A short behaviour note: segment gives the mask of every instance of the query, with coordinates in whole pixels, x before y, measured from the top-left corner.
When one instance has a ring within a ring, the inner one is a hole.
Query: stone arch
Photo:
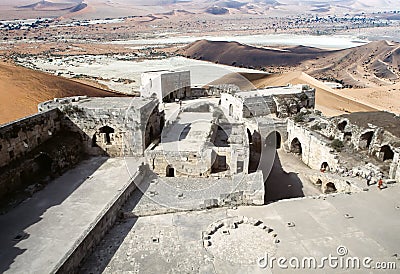
[[[175,177],[175,170],[171,165],[167,165],[166,170],[166,177]]]
[[[344,132],[344,130],[347,125],[347,121],[345,120],[341,121],[340,124],[339,122],[337,126],[338,130],[341,130],[339,131]]]
[[[298,138],[297,137],[293,139],[290,146],[290,152],[300,155],[302,155],[302,145]]]
[[[273,146],[277,149],[281,148],[281,144],[282,140],[281,134],[277,131],[273,131],[266,137],[265,141],[265,145],[268,147],[273,147]]]
[[[326,185],[324,193],[333,193],[337,192],[337,190],[335,184],[331,182],[328,182]]]
[[[327,162],[323,162],[321,165],[321,171],[324,172],[329,170],[329,168],[330,168],[328,163]]]
[[[364,133],[360,136],[360,141],[359,146],[362,150],[363,149],[369,148],[373,138],[374,132],[372,131],[368,131]]]
[[[112,144],[111,143],[111,134],[115,132],[116,131],[112,128],[106,125],[106,126],[101,127],[98,132],[103,136],[104,136],[104,143],[106,143],[108,145]]]
[[[379,158],[383,161],[388,160],[392,160],[394,156],[394,152],[393,151],[390,147],[389,145],[385,145],[380,148],[380,154],[379,152],[380,157]]]

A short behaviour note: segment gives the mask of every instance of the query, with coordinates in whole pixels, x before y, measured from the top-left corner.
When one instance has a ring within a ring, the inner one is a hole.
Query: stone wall
[[[62,124],[64,128],[80,134],[84,145],[85,152],[91,155],[107,155],[112,157],[133,156],[143,155],[145,149],[153,140],[159,136],[162,129],[163,119],[164,112],[159,112],[157,99],[147,98],[100,98],[70,97],[42,103],[38,109],[53,108],[59,108],[63,114]]]
[[[76,242],[74,246],[64,257],[53,271],[55,273],[78,273],[78,267],[84,260],[84,259],[90,255],[95,247],[101,240],[107,232],[114,224],[122,207],[133,192],[141,183],[148,173],[149,171],[147,166],[141,165],[138,170],[121,190],[119,195],[115,197],[108,204],[101,214],[97,217],[96,221],[91,224],[89,229],[85,231],[85,234]]]
[[[146,151],[146,158],[152,170],[160,176],[175,177],[210,177],[213,160],[213,156],[215,160],[215,154],[212,149],[203,148],[199,152],[189,151],[174,151],[152,150],[150,149]]]
[[[24,155],[49,139],[61,129],[61,114],[58,110],[53,109],[24,118],[11,123],[0,126],[0,167],[7,165],[12,161],[24,156]]]
[[[161,102],[165,100],[183,99],[183,98],[191,96],[191,92],[190,88],[191,86],[190,71],[155,71],[153,72],[146,72],[142,74],[141,79],[142,85],[140,91],[142,97],[155,97]]]
[[[57,144],[51,141],[55,137],[59,137],[62,131],[61,118],[61,114],[58,110],[53,109],[24,118],[0,127],[0,197],[5,197],[17,191],[21,191],[29,185],[36,186],[43,184],[42,179],[47,176],[53,176],[61,172],[78,161],[81,149],[74,147],[79,140],[71,136],[67,141],[60,137]],[[65,143],[69,143],[73,144],[73,149],[58,147]]]
[[[335,169],[339,167],[338,153],[330,146],[330,140],[324,136],[316,132],[314,132],[308,128],[299,124],[296,124],[293,120],[289,119],[288,122],[288,141],[287,145],[290,151],[295,152],[300,155],[301,158],[304,163],[313,169],[321,169],[322,163],[327,163],[330,169]],[[295,145],[297,141],[298,140],[301,146],[301,153],[300,153],[294,149]]]
[[[366,127],[362,127],[355,124],[351,123],[349,119],[344,117],[336,117],[327,121],[327,126],[322,131],[324,135],[340,140],[344,143],[352,146],[358,151],[364,152],[371,157],[375,158],[382,163],[382,165],[389,165],[389,178],[393,179],[400,180],[400,172],[398,168],[400,165],[400,144],[397,137],[377,125],[370,124]]]

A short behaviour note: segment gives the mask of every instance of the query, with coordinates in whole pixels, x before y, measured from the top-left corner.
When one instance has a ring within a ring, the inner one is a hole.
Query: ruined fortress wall
[[[161,85],[163,97],[169,96],[168,95],[173,92],[176,92],[176,96],[173,97],[178,98],[183,98],[190,94],[190,90],[191,84],[190,75],[190,71],[178,71],[180,72],[176,72],[166,73],[161,75]]]
[[[167,177],[168,170],[173,169],[174,177],[206,177],[210,175],[212,163],[212,152],[211,148],[206,150],[199,153],[192,151],[175,151],[153,150],[146,150],[146,157],[151,169],[160,176]]]
[[[328,163],[330,169],[334,169],[338,168],[339,160],[338,162],[338,157],[333,149],[329,145],[324,136],[318,134],[313,132],[309,129],[300,125],[296,124],[293,120],[288,120],[288,146],[291,150],[291,146],[294,139],[297,138],[301,144],[301,158],[304,163],[313,169],[320,169],[323,162]]]
[[[243,103],[241,99],[227,93],[222,93],[221,96],[221,107],[223,111],[226,116],[234,117],[237,121],[242,121],[243,117]]]
[[[12,161],[24,156],[24,155],[49,139],[57,132],[61,129],[61,114],[57,109],[45,111],[16,121],[2,126],[0,126],[0,168],[8,164]]]
[[[122,207],[126,202],[133,192],[142,182],[147,175],[149,171],[147,166],[142,165],[132,177],[132,178],[123,188],[116,197],[110,201],[103,211],[97,218],[95,222],[91,224],[90,229],[86,230],[84,235],[75,243],[73,248],[66,254],[53,271],[53,273],[78,273],[78,268],[85,258],[89,256],[95,247],[103,238],[108,231],[114,224]]]

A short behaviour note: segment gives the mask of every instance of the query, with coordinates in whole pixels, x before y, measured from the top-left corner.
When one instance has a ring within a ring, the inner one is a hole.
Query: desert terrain
[[[119,96],[117,94],[103,90],[87,85],[51,75],[17,66],[9,63],[1,62],[0,65],[0,124],[6,123],[30,115],[37,113],[37,107],[39,103],[57,98],[79,95],[96,96],[100,97],[111,96]]]
[[[13,1],[5,0],[0,5],[0,58],[7,63],[2,63],[1,88],[2,103],[2,123],[34,113],[37,102],[73,94],[106,95],[110,92],[137,94],[140,86],[140,73],[149,69],[166,69],[169,65],[176,69],[181,67],[223,64],[225,72],[214,74],[227,80],[228,71],[254,74],[265,72],[273,75],[263,76],[257,80],[247,79],[250,86],[285,85],[291,83],[306,83],[317,88],[317,107],[327,115],[363,110],[380,109],[399,112],[397,96],[399,71],[399,40],[398,34],[400,7],[396,1],[384,0],[365,1],[359,0],[314,1],[303,2],[290,0],[270,1],[157,1],[152,1],[58,0],[21,0]],[[21,88],[15,85],[22,74],[31,83]],[[212,82],[216,77],[203,76],[201,80],[195,81],[197,85],[207,84],[205,78]],[[338,83],[346,89],[333,89],[326,82]],[[178,57],[196,59],[197,63],[182,59],[170,59]],[[47,73],[36,77],[37,70]],[[13,93],[14,99],[7,90],[19,90]],[[20,65],[36,70],[24,70]],[[23,108],[16,107],[23,100]]]

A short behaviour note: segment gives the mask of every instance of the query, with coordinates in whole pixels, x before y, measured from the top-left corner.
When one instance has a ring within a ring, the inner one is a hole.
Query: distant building
[[[221,93],[221,107],[227,115],[240,121],[244,118],[259,117],[274,113],[277,117],[282,118],[289,117],[299,112],[301,108],[313,108],[315,104],[315,90],[306,85],[287,85],[289,86],[270,87],[258,90],[234,92],[230,93]]]
[[[142,73],[141,78],[141,83],[140,92],[142,97],[154,97],[158,98],[160,102],[164,101],[167,102],[172,101],[176,99],[182,99],[190,96],[191,82],[190,75],[190,71],[170,71],[163,70],[159,71],[150,71]]]

